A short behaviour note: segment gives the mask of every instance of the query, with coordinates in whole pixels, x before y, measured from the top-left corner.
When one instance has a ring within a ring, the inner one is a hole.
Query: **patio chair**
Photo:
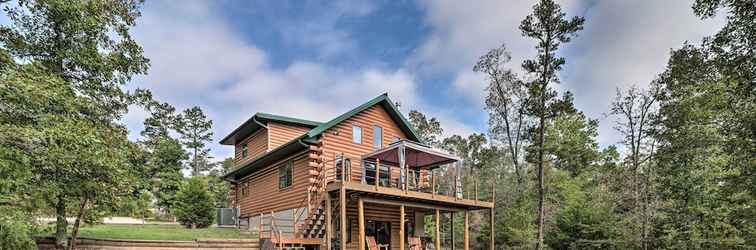
[[[420,238],[418,237],[409,237],[408,242],[409,247],[407,248],[410,250],[422,250],[422,243]]]
[[[367,243],[368,247],[368,250],[389,250],[389,245],[385,244],[377,244],[375,237],[371,236],[366,236]]]

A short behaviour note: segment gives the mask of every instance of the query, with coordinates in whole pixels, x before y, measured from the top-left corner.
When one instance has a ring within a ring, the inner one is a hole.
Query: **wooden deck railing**
[[[341,156],[345,164],[327,164],[325,168],[333,168],[333,174],[332,178],[328,178],[326,182],[338,181],[345,182],[356,181],[377,187],[387,187],[399,189],[399,190],[421,192],[431,194],[470,200],[489,201],[493,201],[492,192],[481,193],[480,184],[480,176],[472,176],[469,174],[464,175],[460,173],[459,166],[447,166],[445,172],[443,168],[437,168],[433,170],[428,170],[409,167],[401,168],[394,165],[380,163],[380,160],[372,161],[365,161],[356,156],[351,156],[340,153],[336,153],[336,163]],[[358,172],[352,171],[349,162],[361,161],[362,171]],[[341,174],[344,172],[342,168],[346,168],[346,174]],[[379,171],[375,171],[377,165],[379,165]],[[463,181],[467,183],[466,189]],[[404,170],[404,174],[400,173]]]

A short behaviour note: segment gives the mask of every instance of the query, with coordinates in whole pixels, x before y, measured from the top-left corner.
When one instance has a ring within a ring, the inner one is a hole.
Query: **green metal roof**
[[[401,113],[390,99],[386,93],[384,93],[353,109],[325,123],[311,121],[288,117],[262,113],[257,113],[241,126],[220,142],[224,144],[230,143],[232,146],[237,137],[242,138],[253,132],[260,127],[255,121],[273,121],[314,127],[305,134],[273,150],[255,158],[244,165],[224,175],[224,178],[239,179],[259,169],[300,150],[304,150],[306,144],[315,144],[319,135],[341,122],[375,105],[382,105],[391,118],[395,120],[399,128],[407,135],[408,139],[420,143],[422,143],[409,122]]]
[[[314,128],[307,133],[308,138],[315,138],[327,130],[349,118],[377,104],[381,104],[387,112],[397,123],[399,127],[408,137],[411,140],[422,143],[409,122],[401,113],[395,105],[390,99],[387,93],[384,93],[353,109],[333,119]]]
[[[320,125],[323,123],[308,120],[284,116],[258,112],[220,141],[221,144],[226,145],[234,145],[237,140],[241,140],[257,130],[261,127],[257,122],[266,123],[270,121],[287,124],[307,127],[312,128]]]

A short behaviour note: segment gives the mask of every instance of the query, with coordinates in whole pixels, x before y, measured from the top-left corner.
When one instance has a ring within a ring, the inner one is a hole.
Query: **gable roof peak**
[[[410,140],[422,143],[409,122],[398,109],[392,100],[389,98],[388,93],[384,92],[384,93],[372,99],[337,117],[312,129],[306,134],[308,138],[313,138],[320,135],[337,124],[365,110],[376,105],[381,105],[398,126],[407,136]]]

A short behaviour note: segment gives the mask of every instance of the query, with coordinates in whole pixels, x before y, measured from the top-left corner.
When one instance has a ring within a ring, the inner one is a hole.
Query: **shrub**
[[[189,228],[204,228],[209,226],[213,223],[216,210],[215,205],[215,200],[212,194],[209,190],[207,181],[200,177],[193,177],[183,184],[176,196],[176,203],[174,213],[179,222]]]
[[[6,208],[0,207],[0,249],[13,249],[26,250],[37,249],[36,245],[31,236],[33,230],[28,219],[23,213],[12,208]]]

